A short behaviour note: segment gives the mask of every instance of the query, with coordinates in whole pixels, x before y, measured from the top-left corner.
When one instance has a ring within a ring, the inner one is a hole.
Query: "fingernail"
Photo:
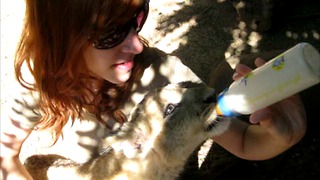
[[[235,72],[234,71],[232,78],[235,80],[239,75],[239,73]]]

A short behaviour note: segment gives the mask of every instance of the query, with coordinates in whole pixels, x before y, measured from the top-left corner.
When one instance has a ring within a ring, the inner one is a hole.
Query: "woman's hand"
[[[238,157],[250,160],[262,160],[271,158],[276,156],[293,146],[302,139],[306,131],[306,116],[303,104],[299,96],[298,95],[294,95],[270,106],[259,110],[250,115],[250,124],[234,119],[229,119],[230,123],[229,129],[223,134],[221,136],[213,137],[213,140]],[[235,81],[252,71],[252,69],[242,64],[238,64],[236,67],[236,71],[233,77]],[[257,58],[255,62],[256,66],[259,67],[266,63],[261,58]]]
[[[303,104],[299,96],[300,95],[294,95],[283,100],[266,108],[257,111],[250,115],[250,122],[253,124],[258,124],[269,132],[271,136],[277,139],[281,140],[289,146],[296,144],[304,135],[306,131],[306,116]],[[253,70],[241,64],[236,65],[236,72],[233,77],[234,81],[235,80],[247,74]],[[265,61],[258,57],[255,62],[256,66],[259,67],[265,64]]]

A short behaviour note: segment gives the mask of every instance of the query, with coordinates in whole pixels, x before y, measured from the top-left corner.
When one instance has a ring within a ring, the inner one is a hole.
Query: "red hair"
[[[135,63],[130,79],[124,84],[120,85],[116,85],[106,81],[97,95],[90,91],[95,98],[92,103],[85,103],[84,98],[89,89],[86,85],[86,81],[93,78],[88,75],[87,70],[83,56],[84,51],[89,45],[87,38],[97,26],[119,23],[122,22],[115,22],[119,20],[124,22],[132,17],[136,9],[142,5],[143,0],[63,0],[26,0],[26,11],[24,27],[19,45],[16,53],[15,64],[15,73],[18,80],[21,85],[28,89],[38,91],[40,96],[39,105],[42,115],[40,122],[41,128],[52,128],[55,133],[56,141],[61,134],[62,129],[70,117],[74,122],[75,118],[80,118],[84,107],[88,108],[96,115],[98,120],[107,126],[107,123],[101,118],[104,113],[122,124],[126,119],[125,115],[119,110],[119,106],[127,100],[134,82],[141,77],[144,69],[143,60],[139,60],[139,54],[135,59]],[[22,74],[22,65],[26,63],[34,78],[34,83],[26,82]],[[146,41],[143,41],[144,45],[147,45]]]

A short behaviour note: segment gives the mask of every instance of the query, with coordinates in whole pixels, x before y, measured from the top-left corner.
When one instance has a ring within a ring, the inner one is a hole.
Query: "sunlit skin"
[[[87,66],[90,71],[91,75],[101,80],[106,80],[112,83],[117,84],[121,84],[126,82],[129,78],[131,74],[131,71],[134,65],[133,60],[136,54],[142,53],[143,46],[139,39],[137,32],[136,32],[132,28],[130,32],[122,43],[115,47],[110,49],[97,49],[92,46],[89,46],[84,53],[85,61]]]

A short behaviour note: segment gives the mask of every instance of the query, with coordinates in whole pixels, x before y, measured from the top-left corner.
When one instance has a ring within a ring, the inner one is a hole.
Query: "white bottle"
[[[285,98],[295,94],[320,82],[320,56],[318,51],[311,45],[307,43],[300,43],[271,60],[264,65],[256,69],[247,75],[235,81],[225,90],[218,96],[218,102],[216,108],[217,114],[231,117],[243,114],[250,114],[257,110],[264,108]]]

